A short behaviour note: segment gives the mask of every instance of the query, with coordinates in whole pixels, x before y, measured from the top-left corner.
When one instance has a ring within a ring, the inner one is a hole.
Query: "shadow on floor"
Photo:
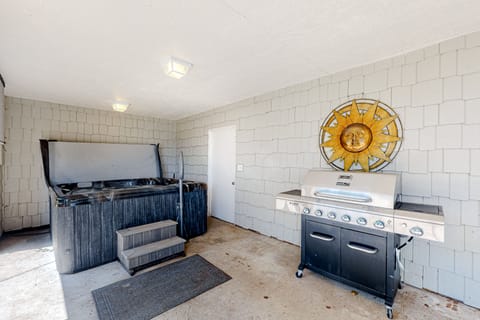
[[[52,243],[51,244],[50,230],[48,226],[44,227],[41,227],[28,230],[25,230],[9,232],[4,233],[0,239],[0,257],[2,254],[13,253],[19,251],[25,251],[35,249],[40,249],[48,247],[51,247]]]
[[[96,308],[92,296],[91,291],[130,277],[130,276],[120,264],[117,260],[116,261],[97,267],[73,274],[61,274],[60,278],[63,290],[65,305],[67,314],[69,320],[81,319],[82,320],[90,320],[98,319]]]

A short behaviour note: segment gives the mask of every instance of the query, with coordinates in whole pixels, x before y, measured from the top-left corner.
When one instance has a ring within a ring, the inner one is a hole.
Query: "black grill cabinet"
[[[301,239],[301,261],[296,276],[302,277],[304,267],[330,278],[372,294],[383,299],[387,308],[387,315],[391,316],[393,303],[397,290],[400,286],[400,270],[396,261],[396,249],[400,243],[400,236],[393,233],[363,228],[318,218],[313,216],[302,214]]]

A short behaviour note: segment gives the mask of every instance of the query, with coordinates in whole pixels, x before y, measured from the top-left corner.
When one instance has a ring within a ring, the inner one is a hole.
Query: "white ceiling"
[[[126,101],[132,104],[128,112],[176,119],[273,90],[426,46],[459,35],[480,30],[480,0],[311,0],[169,0],[85,0],[81,1],[53,0],[0,0],[0,72],[5,78],[7,95],[110,110],[114,100]],[[185,78],[178,80],[167,77],[163,72],[164,65],[170,55],[192,62],[195,66]]]

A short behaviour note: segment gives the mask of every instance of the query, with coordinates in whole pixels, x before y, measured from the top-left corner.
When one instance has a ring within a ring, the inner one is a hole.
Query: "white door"
[[[236,126],[227,126],[209,130],[208,135],[209,142],[208,157],[208,188],[209,210],[211,215],[228,222],[235,223],[235,217],[234,213],[235,207],[235,176],[236,154]]]

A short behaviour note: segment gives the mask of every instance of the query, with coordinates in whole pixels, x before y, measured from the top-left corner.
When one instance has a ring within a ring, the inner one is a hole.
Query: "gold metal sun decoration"
[[[400,149],[403,131],[399,117],[391,108],[382,102],[369,99],[355,99],[340,105],[331,112],[322,125],[320,133],[320,146],[321,154],[328,163],[337,170],[352,171],[356,170],[371,171],[381,170],[392,161]]]

